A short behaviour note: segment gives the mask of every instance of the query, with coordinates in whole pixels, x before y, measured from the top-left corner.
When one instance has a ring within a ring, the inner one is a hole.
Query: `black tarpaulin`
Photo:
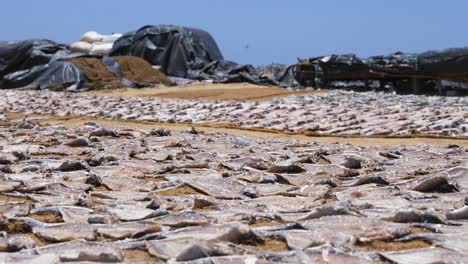
[[[116,41],[110,56],[128,55],[141,57],[153,65],[157,65],[161,66],[161,70],[169,76],[199,80],[212,80],[219,83],[238,82],[248,82],[258,84],[267,84],[283,86],[293,86],[297,85],[292,74],[292,68],[284,67],[282,74],[276,75],[269,75],[263,74],[251,65],[242,65],[224,59],[215,41],[209,33],[199,29],[170,25],[159,25],[155,26],[146,26],[136,31],[129,32]],[[272,79],[273,76],[280,79]]]
[[[46,39],[35,39],[31,40],[8,42],[0,42],[0,77],[15,72],[29,69],[35,66],[42,65],[63,57],[70,53],[69,49],[66,45],[62,45]]]
[[[439,51],[430,51],[422,53],[418,55],[418,62],[420,71],[427,75],[457,76],[468,76],[468,47],[463,48],[457,48],[447,49]]]
[[[84,72],[79,67],[72,63],[67,61],[59,60],[60,61],[55,61],[45,64],[33,67],[27,70],[20,71],[4,76],[4,84],[3,88],[20,88],[40,89],[63,90],[75,91],[83,89],[83,85],[86,79]]]
[[[95,87],[88,87],[89,77],[84,69],[69,59],[80,57],[87,57],[81,53],[72,53],[66,45],[59,44],[49,40],[41,39],[28,40],[7,42],[0,42],[0,89],[28,88],[33,89],[47,89],[80,91]],[[141,87],[151,85],[147,84],[134,83],[128,80],[120,70],[120,65],[113,58],[109,57],[91,56],[99,61],[102,61],[107,69],[127,86],[136,86]],[[97,68],[90,67],[91,74],[99,74]]]
[[[419,67],[418,63],[417,54],[412,54],[397,52],[386,56],[374,56],[367,59],[366,61],[370,68],[371,69],[378,72],[393,73],[397,74],[416,73]]]
[[[256,84],[266,84],[287,87],[299,87],[296,77],[304,84],[317,82],[362,80],[386,78],[386,76],[395,76],[399,78],[411,78],[416,77],[430,79],[466,80],[468,76],[468,48],[450,49],[439,51],[433,51],[417,54],[396,53],[386,56],[376,56],[363,60],[352,54],[324,56],[303,61],[296,65],[289,66],[275,64],[259,67],[238,64],[224,59],[214,39],[205,31],[193,28],[170,25],[160,25],[158,26],[147,26],[124,35],[115,42],[110,55],[114,56],[121,55],[141,57],[153,65],[159,65],[164,73],[170,76],[198,80],[211,80],[218,83],[248,82]],[[27,87],[61,89],[81,90],[88,80],[85,73],[78,65],[65,61],[69,58],[84,55],[71,53],[68,47],[45,39],[35,39],[23,41],[0,42],[0,89]],[[130,81],[122,72],[119,65],[112,57],[97,57],[124,85],[140,87],[150,85],[144,82]]]
[[[369,71],[368,65],[362,60],[353,54],[341,54],[343,55],[331,54],[333,55],[325,56],[321,57],[311,58],[307,60],[300,60],[300,63],[304,64],[305,63],[314,66],[314,70],[317,76],[316,77],[332,80],[341,80],[341,79],[345,80],[366,79]]]
[[[50,65],[46,72],[43,74],[30,85],[33,88],[45,89],[58,90],[62,90],[77,91],[83,89],[83,85],[86,79],[86,77],[84,73],[79,67],[72,63],[67,61],[53,61]]]
[[[123,73],[121,70],[120,64],[112,57],[108,56],[103,56],[102,61],[111,72],[120,79],[120,80],[125,86],[132,87],[138,86],[139,87],[144,87],[145,85],[140,84],[136,84],[128,79]]]
[[[257,73],[260,78],[270,80],[274,80],[278,86],[296,87],[300,86],[298,82],[295,77],[296,73],[296,65],[272,64],[268,65],[260,66],[256,68]]]
[[[158,26],[146,26],[138,30],[126,34],[116,41],[110,55],[113,56],[128,55],[141,57],[153,65],[160,65],[162,70],[168,75],[177,77],[188,78],[188,74],[189,70],[201,70],[208,64],[215,61],[224,59],[216,43],[209,33],[199,29],[189,28],[179,26],[167,25],[160,25]]]
[[[453,48],[439,51],[430,51],[418,54],[406,53],[399,52],[386,56],[375,56],[371,57],[366,60],[372,70],[379,72],[391,73],[401,75],[409,74],[411,75],[430,76],[437,78],[453,77],[459,79],[468,76],[468,48]]]
[[[70,63],[59,60],[76,55],[71,54],[68,46],[56,43],[46,39],[33,39],[29,40],[6,42],[0,42],[0,88],[4,89],[21,88],[37,88],[42,89],[62,87],[64,89],[71,88],[73,89],[79,87],[83,81],[83,76],[78,67]]]

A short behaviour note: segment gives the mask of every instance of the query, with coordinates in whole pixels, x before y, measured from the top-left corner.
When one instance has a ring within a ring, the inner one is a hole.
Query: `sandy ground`
[[[388,146],[403,145],[426,144],[437,146],[446,146],[450,144],[456,144],[460,146],[468,147],[468,139],[427,137],[412,137],[358,136],[318,136],[289,133],[285,133],[277,131],[257,129],[248,129],[235,127],[225,124],[187,124],[165,123],[142,121],[120,120],[114,120],[75,116],[59,117],[52,117],[36,115],[28,116],[28,120],[34,120],[43,125],[62,125],[68,128],[75,128],[83,125],[88,122],[93,122],[107,127],[116,128],[129,128],[147,130],[162,128],[179,131],[191,129],[193,127],[198,130],[208,132],[215,132],[226,133],[237,136],[242,136],[261,139],[272,138],[290,140],[297,140],[303,142],[317,142],[328,143],[349,144],[359,146]],[[20,113],[16,114],[9,113],[5,115],[11,119],[23,119],[24,115]]]
[[[246,83],[236,84],[213,84],[197,83],[184,86],[174,87],[163,87],[143,88],[139,89],[133,88],[129,88],[106,90],[89,91],[89,93],[97,95],[112,96],[141,97],[155,97],[162,98],[185,99],[223,100],[233,100],[240,101],[244,100],[249,101],[261,101],[268,100],[273,98],[282,97],[293,95],[298,95],[316,93],[325,91],[312,90],[298,91],[294,91],[284,88],[268,86],[260,86]]]

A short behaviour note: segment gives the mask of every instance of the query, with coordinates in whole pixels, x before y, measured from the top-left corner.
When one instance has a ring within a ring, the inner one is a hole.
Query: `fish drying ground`
[[[358,93],[350,91],[331,91],[324,93],[301,94],[258,102],[252,101],[217,100],[191,100],[151,97],[104,96],[86,93],[68,93],[45,91],[10,91],[2,90],[0,94],[0,104],[2,112],[16,112],[63,116],[69,115],[111,119],[175,123],[212,124],[223,124],[247,128],[256,128],[303,133],[313,135],[354,135],[377,136],[433,135],[455,137],[468,137],[468,98],[410,95],[398,95],[379,93]],[[164,92],[161,97],[173,97]]]
[[[131,263],[240,263],[468,263],[468,153],[464,147],[456,144],[440,146],[422,144],[401,146],[362,146],[277,139],[241,137],[224,133],[198,131],[194,129],[178,131],[162,129],[107,128],[91,122],[74,128],[3,118],[0,123],[0,263],[122,262]],[[373,133],[387,129],[402,132],[396,128],[406,121],[415,131],[466,136],[466,99],[362,94],[335,92],[279,99],[268,103],[213,102],[107,97],[79,94],[21,91],[1,92],[0,100],[5,112],[18,111],[33,113],[64,115],[68,114],[125,119],[151,119],[200,122],[233,122],[251,126],[270,123],[269,127],[287,125],[289,129],[302,129],[311,124],[324,124],[332,119],[329,129],[315,130],[327,133],[340,124],[359,122],[354,130],[345,125],[342,132]],[[307,122],[319,117],[323,123]],[[304,118],[304,124],[297,124],[298,118]]]

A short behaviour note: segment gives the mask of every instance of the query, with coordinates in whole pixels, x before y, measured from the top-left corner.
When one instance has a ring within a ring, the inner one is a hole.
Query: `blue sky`
[[[148,24],[176,24],[201,28],[211,33],[218,43],[226,59],[238,62],[259,65],[273,62],[286,63],[294,63],[297,57],[309,57],[337,53],[353,53],[363,56],[386,54],[396,51],[415,52],[452,47],[468,47],[468,1],[462,0],[441,1],[433,0],[324,0],[320,1],[306,0],[237,0],[233,1],[211,0],[167,0],[163,1],[149,0],[132,1],[110,0],[77,0],[73,1],[55,0],[17,0],[2,2],[2,16],[0,16],[0,40],[15,40],[33,38],[48,38],[60,42],[69,43],[78,39],[83,32],[90,30],[95,30],[101,33],[126,32]]]

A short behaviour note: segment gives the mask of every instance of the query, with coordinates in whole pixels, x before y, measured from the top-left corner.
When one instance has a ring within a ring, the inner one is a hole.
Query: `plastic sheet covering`
[[[338,73],[341,71],[355,72],[368,71],[368,65],[354,54],[345,54],[343,55],[333,55],[325,57],[320,60],[320,64],[322,68],[324,68],[329,71],[334,71]]]
[[[136,31],[125,34],[115,42],[110,56],[129,55],[141,57],[153,65],[160,65],[163,72],[171,76],[187,78],[189,70],[201,69],[211,62],[224,59],[216,43],[209,33],[202,30],[198,29],[169,25],[161,25],[157,26],[146,26]]]
[[[46,64],[54,60],[60,59],[70,53],[68,47],[64,45],[58,44],[52,41],[44,39],[35,39],[31,40],[8,42],[0,42],[0,78],[6,74],[29,69],[35,66]]]
[[[65,61],[55,61],[50,63],[34,67],[30,69],[13,73],[4,77],[5,88],[23,88],[40,89],[63,90],[76,91],[82,89],[84,89],[83,84],[86,78],[82,70],[71,62]]]
[[[468,76],[468,47],[463,48],[457,48],[449,49],[438,51],[430,51],[422,53],[418,55],[418,61],[420,69],[424,74],[429,75],[456,76]]]
[[[371,69],[378,72],[384,72],[402,75],[409,74],[413,75],[430,76],[437,78],[448,78],[463,79],[468,77],[468,48],[454,48],[438,51],[430,51],[418,54],[403,53],[399,52],[386,56],[376,56],[368,58],[366,61]]]
[[[398,74],[407,73],[416,73],[418,70],[418,63],[417,54],[410,54],[399,52],[386,56],[374,56],[367,59],[366,61],[369,66],[372,70],[380,72],[393,73],[400,73]]]
[[[72,83],[80,85],[74,81],[80,82],[82,80],[77,72],[75,67],[64,62],[58,62],[60,59],[72,56],[68,46],[56,43],[52,41],[44,39],[34,39],[30,40],[7,42],[0,42],[0,88],[5,89],[29,87],[42,88],[48,88],[48,85],[62,85],[68,87]]]
[[[157,65],[161,66],[161,70],[169,76],[198,80],[211,80],[218,83],[241,82],[248,82],[258,84],[269,84],[283,86],[292,86],[297,84],[294,79],[294,75],[291,68],[278,75],[265,75],[258,71],[251,65],[242,65],[224,59],[215,41],[210,34],[202,30],[198,29],[169,25],[160,25],[156,26],[146,26],[136,31],[130,32],[124,35],[114,43],[114,46],[110,56],[128,55],[141,57],[153,65]],[[280,78],[272,80],[272,76]]]
[[[254,67],[250,65],[242,65],[232,62],[224,60],[220,60],[218,61],[214,61],[208,64],[204,67],[198,70],[189,70],[188,75],[188,79],[207,80],[213,80],[213,82],[222,83],[250,82],[253,83],[261,81],[257,79],[256,72]]]
[[[131,81],[126,77],[125,76],[121,70],[120,64],[113,58],[108,56],[104,56],[102,59],[102,61],[113,74],[116,75],[125,86],[132,87],[138,85]]]
[[[32,83],[33,88],[57,90],[62,90],[75,91],[83,89],[84,91],[83,83],[85,82],[86,78],[83,71],[79,67],[72,63],[67,61],[56,61],[51,63],[47,71]]]
[[[29,69],[15,72],[5,75],[1,80],[0,84],[2,89],[9,89],[25,87],[32,83],[42,75],[49,68],[49,64],[45,64],[41,65],[35,66]]]
[[[317,58],[312,61],[316,61],[323,65],[327,65],[330,67],[349,67],[359,65],[365,65],[365,63],[359,58],[354,54],[344,54],[340,55],[335,54],[331,55]]]
[[[309,60],[300,60],[301,63],[308,63],[314,65],[317,76],[318,77],[329,79],[366,79],[369,71],[369,68],[366,62],[362,60],[353,54],[348,54],[338,55],[334,54],[332,55],[326,56],[308,59]]]
[[[260,77],[264,79],[268,79],[273,80],[277,83],[278,86],[299,87],[300,85],[296,79],[295,80],[296,65],[272,64],[266,65],[257,67],[256,70]]]
[[[263,85],[272,85],[286,87],[296,87],[300,84],[294,79],[294,71],[293,73],[294,66],[283,66],[272,64],[272,65],[256,68],[251,65],[243,65],[224,60],[214,61],[203,68],[199,70],[189,70],[188,75],[189,79],[206,80],[211,80],[216,83],[236,83],[245,82]]]

